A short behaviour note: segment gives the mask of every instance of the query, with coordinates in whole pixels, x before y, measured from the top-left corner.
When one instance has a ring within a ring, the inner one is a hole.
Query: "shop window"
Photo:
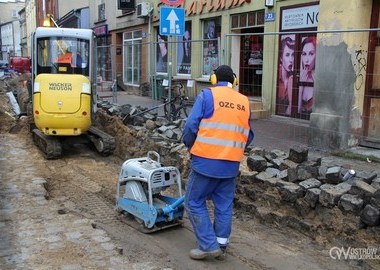
[[[256,12],[251,12],[253,13],[248,13],[248,26],[254,26],[255,24],[256,16]]]
[[[191,22],[189,21],[185,23],[185,32],[184,36],[181,36],[177,38],[177,73],[182,74],[190,75],[191,73],[191,50],[192,46],[191,41]]]
[[[217,17],[207,20],[203,20],[203,30],[205,42],[204,40],[203,45],[203,69],[202,74],[205,76],[209,76],[212,72],[214,70],[219,66],[219,40],[217,39],[221,37],[221,17]]]
[[[258,97],[262,95],[262,76],[263,54],[263,50],[264,46],[263,41],[263,36],[258,34],[259,35],[252,35],[248,34],[241,37],[240,61],[239,78],[239,92],[247,96],[254,96]],[[253,30],[248,29],[242,30],[242,34],[249,33]],[[256,31],[261,32],[263,29],[256,29]]]
[[[256,11],[247,13],[237,14],[231,16],[231,28],[234,29],[240,29],[257,26],[263,26],[264,24],[265,11],[261,10],[260,11]]]
[[[241,14],[240,17],[240,25],[238,26],[242,27],[246,27],[247,25],[247,14]]]
[[[240,27],[239,26],[239,17],[237,16],[232,16],[231,23],[231,27],[232,29]]]
[[[256,24],[259,25],[264,25],[265,19],[265,13],[263,12],[257,12],[256,20]]]
[[[123,49],[124,49],[123,57],[124,77],[124,82],[128,85],[135,85],[135,86],[139,85],[141,78],[141,49],[142,31],[134,31],[132,32],[124,33]]]
[[[157,37],[156,56],[156,72],[161,73],[167,73],[168,69],[167,70],[168,52],[167,36],[161,35],[160,36],[159,29],[160,28],[156,28]]]
[[[296,34],[281,34],[279,37],[279,44],[278,75],[276,105],[276,114],[286,116],[308,120],[311,114],[314,101],[314,88],[315,70],[317,58],[317,39],[315,34],[298,33]],[[281,18],[280,31],[289,30],[297,31],[300,30],[316,30],[317,20],[308,20],[307,23],[299,25],[294,22],[298,22],[298,18],[309,16],[313,16],[317,18],[319,11],[319,5],[310,4],[302,7],[297,6],[283,8],[281,12]]]
[[[124,39],[132,39],[133,37],[133,32],[126,32],[128,33],[124,33]]]

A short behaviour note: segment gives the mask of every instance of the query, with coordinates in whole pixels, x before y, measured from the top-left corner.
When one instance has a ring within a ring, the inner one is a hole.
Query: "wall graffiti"
[[[355,85],[355,90],[359,90],[363,87],[365,80],[366,71],[367,67],[367,61],[366,59],[367,51],[361,49],[355,51],[355,60],[354,67],[356,76]]]

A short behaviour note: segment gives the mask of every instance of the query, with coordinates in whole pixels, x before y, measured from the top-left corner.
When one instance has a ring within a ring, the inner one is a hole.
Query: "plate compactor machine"
[[[118,181],[117,190],[116,209],[121,212],[126,212],[134,217],[141,225],[138,229],[145,233],[149,233],[166,228],[181,225],[183,224],[182,220],[184,212],[184,197],[181,190],[181,178],[179,170],[175,167],[171,166],[162,166],[160,162],[160,156],[157,152],[149,151],[147,157],[141,158],[130,159],[124,162],[122,166]]]

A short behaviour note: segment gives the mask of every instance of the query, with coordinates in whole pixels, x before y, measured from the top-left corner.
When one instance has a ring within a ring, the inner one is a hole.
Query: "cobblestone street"
[[[0,244],[0,269],[61,269],[65,270],[82,269],[154,269],[150,262],[131,264],[126,257],[120,256],[117,248],[105,231],[95,227],[91,220],[66,212],[58,200],[47,200],[47,193],[45,188],[46,180],[40,177],[42,168],[38,163],[37,155],[33,145],[28,144],[21,138],[16,135],[2,134],[0,141],[1,145],[0,156],[1,171],[0,176],[0,232],[2,240]],[[17,148],[12,144],[16,142]]]

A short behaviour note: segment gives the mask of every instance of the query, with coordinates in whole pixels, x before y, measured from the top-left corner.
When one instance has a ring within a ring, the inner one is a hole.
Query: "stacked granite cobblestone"
[[[279,198],[282,202],[286,202],[294,206],[300,216],[305,216],[318,207],[332,208],[337,207],[345,214],[351,214],[360,217],[361,225],[372,226],[380,226],[380,179],[375,171],[369,172],[360,171],[354,172],[350,168],[334,165],[321,165],[321,158],[314,160],[308,160],[308,150],[304,148],[291,148],[288,154],[278,150],[273,150],[268,153],[263,149],[259,148],[253,148],[247,159],[247,166],[252,172],[241,176],[242,186],[238,191],[245,194],[250,198],[254,200],[258,198],[258,192],[272,203]],[[277,191],[277,196],[272,196],[264,195],[265,191],[272,191],[272,194],[276,194],[273,189]]]
[[[160,140],[164,139],[172,141],[177,142],[179,141],[182,135],[182,129],[186,119],[181,119],[174,121],[169,122],[167,119],[161,116],[158,116],[157,112],[148,108],[143,107],[139,106],[133,106],[129,104],[121,105],[122,106],[112,104],[107,101],[98,102],[98,106],[106,111],[109,115],[116,116],[120,117],[125,125],[132,125],[138,127],[145,126],[149,131],[153,132],[151,138],[155,140]]]

